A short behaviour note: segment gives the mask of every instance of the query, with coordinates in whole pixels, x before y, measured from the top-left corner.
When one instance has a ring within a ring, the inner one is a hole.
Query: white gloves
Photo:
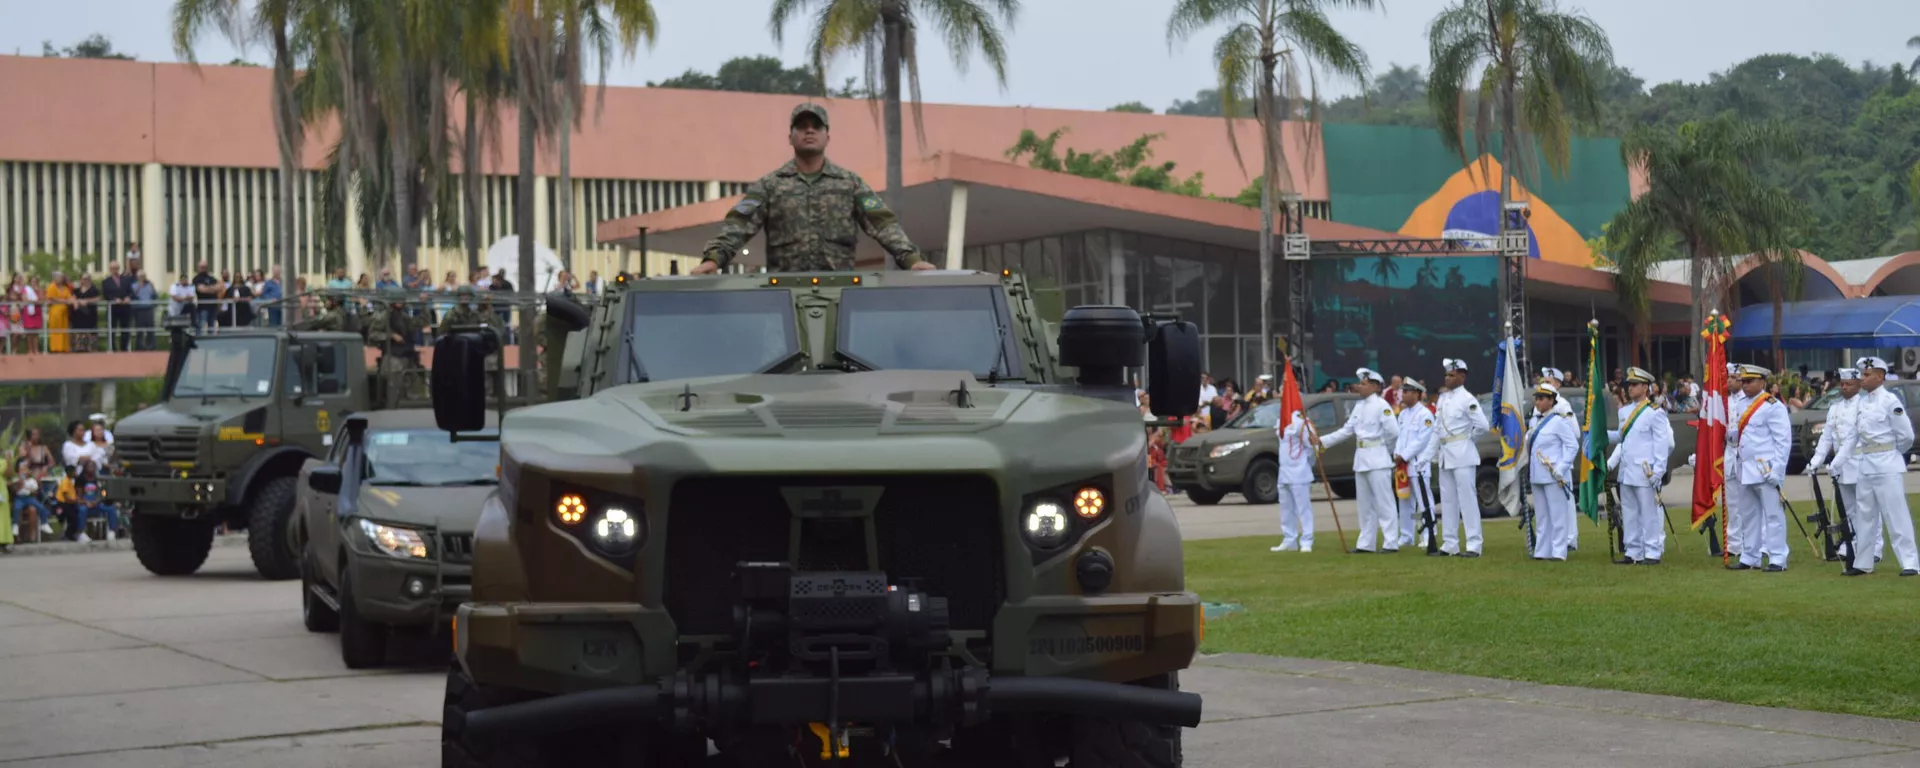
[[[1804,474],[1811,476],[1820,473],[1825,467],[1822,462],[1809,462],[1804,469]]]

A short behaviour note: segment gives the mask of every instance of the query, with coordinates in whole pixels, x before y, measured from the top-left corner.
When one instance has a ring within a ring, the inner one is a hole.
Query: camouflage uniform
[[[411,341],[415,334],[424,329],[424,319],[407,314],[405,306],[396,306],[406,299],[404,292],[396,288],[381,292],[388,303],[374,305],[361,332],[368,345],[381,350],[377,370],[379,374],[381,398],[388,409],[397,408],[408,383],[406,372],[421,369],[418,354]],[[397,341],[392,338],[395,333],[401,334],[402,340]]]
[[[859,235],[863,230],[889,252],[902,270],[925,260],[900,226],[897,216],[859,176],[829,161],[812,179],[798,170],[795,161],[790,161],[772,173],[749,185],[744,198],[726,214],[719,235],[708,243],[703,254],[724,269],[756,232],[765,229],[769,271],[845,271],[853,269]],[[824,108],[807,102],[793,109],[794,119],[809,113],[826,126],[827,118]]]
[[[345,316],[336,300],[330,300],[324,312],[295,324],[292,330],[301,331],[338,331],[345,330],[347,324]]]
[[[443,314],[438,327],[442,336],[454,328],[477,326],[492,329],[504,345],[508,333],[495,312],[476,309],[473,305],[476,291],[473,287],[464,285],[456,288],[456,306]],[[484,369],[490,373],[499,370],[499,352],[487,354]],[[493,382],[490,376],[486,383],[486,391],[491,395],[493,388]]]

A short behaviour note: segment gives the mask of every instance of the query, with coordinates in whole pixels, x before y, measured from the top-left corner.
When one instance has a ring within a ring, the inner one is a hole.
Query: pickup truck
[[[1791,414],[1792,439],[1789,463],[1789,474],[1794,474],[1802,471],[1826,426],[1826,416],[1831,403],[1838,399],[1839,395],[1836,389],[1823,395],[1804,408]],[[1920,429],[1920,417],[1915,416],[1915,409],[1920,407],[1920,380],[1901,379],[1886,382],[1884,386],[1891,391],[1900,395],[1905,403],[1908,418]],[[1916,451],[1909,451],[1909,461],[1915,455]]]

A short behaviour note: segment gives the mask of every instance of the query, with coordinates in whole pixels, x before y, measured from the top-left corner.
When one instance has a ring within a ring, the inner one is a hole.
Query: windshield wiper
[[[995,362],[988,372],[987,382],[991,387],[998,383],[1002,366],[1008,363],[1006,348],[1007,329],[1005,325],[996,321],[997,338],[996,343],[998,350],[998,355]]]
[[[375,486],[421,486],[424,484],[413,481],[405,480],[393,480],[371,479],[366,481],[368,485]]]
[[[629,373],[631,380],[627,383],[646,383],[650,380],[640,362],[638,350],[634,348],[633,331],[629,327],[623,334],[623,343],[626,348]]]
[[[431,487],[481,486],[494,485],[498,485],[498,480],[494,478],[470,478],[472,479],[455,480],[424,484],[419,484]]]

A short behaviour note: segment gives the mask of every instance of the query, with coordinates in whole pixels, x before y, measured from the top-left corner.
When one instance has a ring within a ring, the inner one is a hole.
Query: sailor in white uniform
[[[1542,367],[1540,371],[1540,383],[1550,384],[1555,390],[1555,403],[1551,412],[1557,413],[1574,424],[1576,440],[1581,440],[1584,436],[1580,422],[1582,416],[1576,415],[1567,399],[1558,391],[1566,386],[1567,375],[1561,370],[1553,367]],[[1569,551],[1577,550],[1578,540],[1578,525],[1570,524],[1562,531]],[[1540,417],[1539,413],[1530,414],[1532,420],[1537,421]]]
[[[1743,553],[1743,505],[1746,497],[1734,489],[1739,483],[1738,471],[1733,469],[1736,449],[1736,422],[1744,412],[1750,398],[1740,384],[1742,365],[1729,363],[1727,368],[1725,400],[1726,410],[1725,447],[1722,454],[1722,496],[1725,509],[1726,551],[1730,557],[1738,558]]]
[[[1818,482],[1817,474],[1824,470],[1832,475],[1839,497],[1837,501],[1846,511],[1853,530],[1857,533],[1861,519],[1866,516],[1858,500],[1859,462],[1852,458],[1844,462],[1839,459],[1840,446],[1852,444],[1856,422],[1855,412],[1861,401],[1861,371],[1856,368],[1842,368],[1837,371],[1840,396],[1829,405],[1824,428],[1805,468],[1805,473]],[[1853,541],[1841,542],[1838,548],[1841,557],[1851,560],[1853,556]],[[1849,567],[1847,575],[1863,575],[1872,569],[1862,571]],[[1826,461],[1831,456],[1834,460],[1830,466]]]
[[[1536,533],[1532,557],[1536,560],[1566,560],[1569,550],[1564,529],[1573,525],[1572,466],[1578,454],[1577,429],[1570,415],[1560,413],[1556,408],[1557,390],[1550,384],[1542,383],[1535,389],[1533,397],[1536,417],[1527,434],[1525,446],[1535,519]]]
[[[1619,430],[1610,432],[1610,441],[1615,444],[1608,458],[1609,475],[1619,482],[1623,523],[1624,564],[1659,565],[1665,544],[1664,510],[1657,497],[1674,441],[1671,425],[1664,410],[1652,404],[1648,396],[1654,376],[1640,367],[1630,367],[1625,380],[1630,402],[1619,409],[1618,418]]]
[[[1734,437],[1735,449],[1727,454],[1738,463],[1730,464],[1727,472],[1729,496],[1739,494],[1741,514],[1729,521],[1742,528],[1740,561],[1727,567],[1736,570],[1760,568],[1765,559],[1765,572],[1779,572],[1787,569],[1789,549],[1780,488],[1783,482],[1790,449],[1791,429],[1787,407],[1766,392],[1770,371],[1757,365],[1744,365],[1741,371],[1741,380],[1746,397],[1738,415],[1734,416],[1728,430]]]
[[[1476,480],[1481,458],[1474,440],[1490,431],[1489,417],[1479,406],[1479,402],[1466,387],[1467,365],[1463,360],[1447,359],[1443,361],[1447,389],[1441,394],[1437,405],[1435,440],[1438,462],[1438,490],[1441,499],[1442,535],[1440,550],[1443,554],[1473,558],[1482,555],[1482,536]],[[1465,539],[1463,552],[1460,539],[1462,532]]]
[[[1314,476],[1316,453],[1310,441],[1311,428],[1301,412],[1295,411],[1290,418],[1275,425],[1279,436],[1278,458],[1279,508],[1282,543],[1269,550],[1275,552],[1296,551],[1311,552],[1314,536],[1314,525],[1310,494]]]
[[[1398,425],[1393,410],[1379,394],[1386,383],[1381,374],[1366,368],[1356,370],[1355,390],[1364,398],[1354,404],[1341,428],[1314,441],[1321,450],[1351,438],[1356,440],[1353,468],[1356,476],[1356,504],[1361,530],[1355,553],[1374,553],[1377,536],[1381,553],[1397,552],[1399,542],[1398,519],[1392,483],[1393,460],[1389,450],[1398,438]]]
[[[1424,515],[1431,507],[1432,480],[1430,470],[1436,444],[1434,410],[1425,403],[1426,389],[1422,383],[1407,376],[1401,386],[1402,408],[1397,416],[1399,432],[1393,451],[1393,457],[1406,465],[1410,492],[1407,498],[1398,500],[1400,519],[1399,546],[1412,546]]]
[[[1849,440],[1841,447],[1835,463],[1852,458],[1859,476],[1856,494],[1863,511],[1853,518],[1857,544],[1850,575],[1871,573],[1881,550],[1882,530],[1900,565],[1902,577],[1920,575],[1920,551],[1916,551],[1914,527],[1904,491],[1905,455],[1914,443],[1914,431],[1901,396],[1884,388],[1889,365],[1881,358],[1871,357],[1858,360],[1857,367],[1861,369],[1863,392],[1853,413],[1855,427]]]

